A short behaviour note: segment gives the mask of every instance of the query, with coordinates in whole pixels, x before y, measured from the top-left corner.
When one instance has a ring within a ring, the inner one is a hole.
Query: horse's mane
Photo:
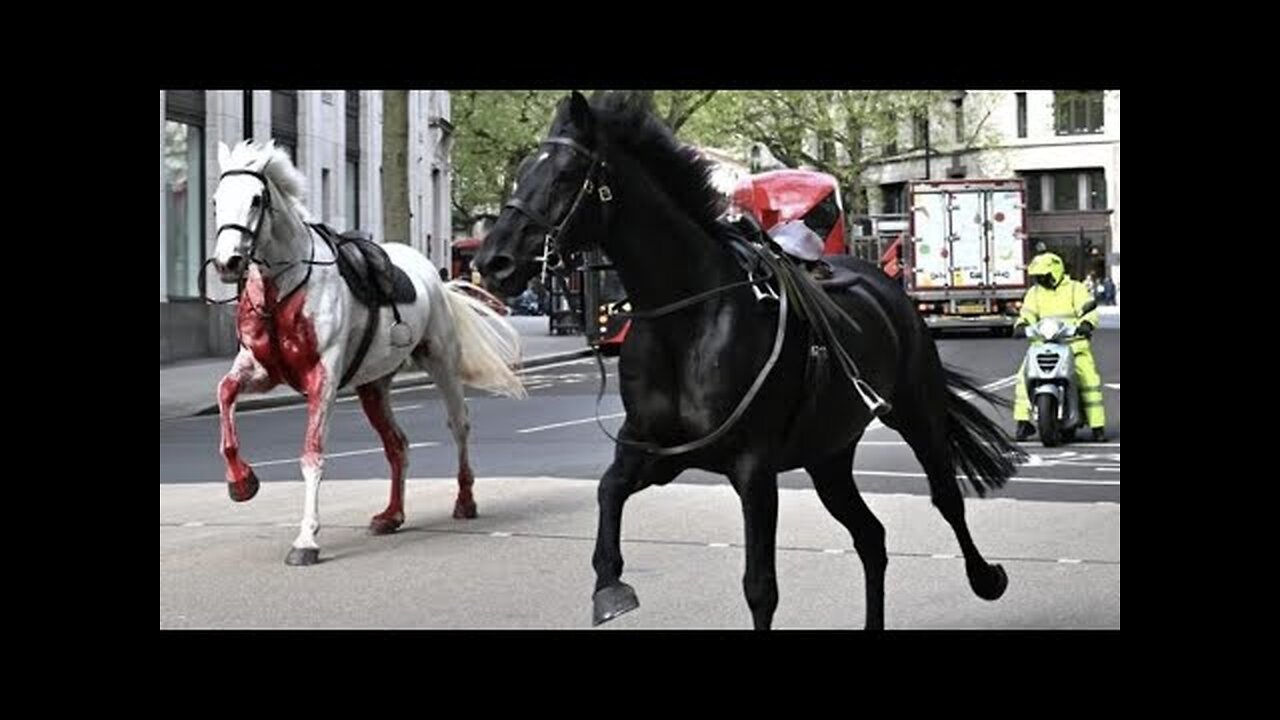
[[[672,201],[703,227],[714,232],[728,200],[711,184],[710,174],[715,164],[692,146],[682,143],[663,122],[650,112],[648,104],[637,94],[622,92],[609,92],[592,97],[591,105],[606,139],[628,151],[667,191]]]
[[[247,140],[237,143],[231,152],[230,166],[221,168],[222,173],[232,169],[252,169],[262,171],[271,181],[279,192],[285,196],[306,221],[311,217],[303,203],[306,193],[306,178],[293,164],[287,152],[270,140],[260,143]]]

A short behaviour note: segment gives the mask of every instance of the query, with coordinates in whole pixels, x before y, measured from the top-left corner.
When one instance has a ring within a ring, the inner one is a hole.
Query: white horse
[[[525,397],[525,389],[511,368],[520,361],[519,334],[505,319],[452,284],[443,283],[435,266],[417,250],[400,243],[382,244],[390,260],[406,274],[417,296],[412,303],[396,304],[400,325],[391,306],[381,308],[377,330],[361,359],[359,350],[369,318],[369,308],[356,299],[334,263],[333,245],[318,236],[301,201],[305,180],[281,148],[244,141],[231,150],[219,143],[220,181],[214,195],[217,236],[214,264],[224,283],[243,283],[236,321],[242,348],[218,386],[222,453],[226,459],[229,494],[236,503],[254,497],[260,485],[250,465],[240,456],[233,406],[240,392],[265,392],[283,381],[307,397],[308,419],[300,465],[305,482],[304,510],[299,532],[285,563],[306,566],[318,561],[318,490],[321,481],[329,412],[344,375],[354,372],[344,385],[357,388],[364,410],[382,440],[391,470],[390,502],[386,509],[372,518],[369,530],[375,534],[392,533],[404,522],[403,495],[408,443],[391,412],[389,393],[393,376],[408,359],[430,374],[442,392],[458,454],[458,490],[453,517],[476,517],[467,447],[469,424],[462,383],[512,397]]]

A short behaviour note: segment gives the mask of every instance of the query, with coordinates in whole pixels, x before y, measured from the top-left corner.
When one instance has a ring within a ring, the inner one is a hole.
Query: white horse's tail
[[[521,346],[519,333],[507,320],[482,301],[476,299],[460,287],[461,281],[445,282],[445,297],[453,318],[460,347],[460,375],[464,384],[514,398],[526,398],[527,394],[522,382],[513,370],[521,361]],[[471,291],[477,290],[474,286],[468,286]]]

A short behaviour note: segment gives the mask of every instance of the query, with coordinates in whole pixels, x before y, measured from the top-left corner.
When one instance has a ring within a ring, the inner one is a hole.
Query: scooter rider
[[[1091,352],[1089,338],[1100,320],[1096,308],[1086,313],[1081,312],[1092,297],[1084,285],[1066,275],[1063,262],[1059,256],[1050,252],[1043,252],[1034,258],[1027,270],[1033,284],[1026,293],[1019,318],[1015,326],[1015,332],[1046,317],[1078,322],[1076,337],[1070,341],[1082,397],[1082,406],[1094,441],[1105,441],[1105,418],[1100,377]],[[1016,422],[1016,439],[1025,440],[1035,435],[1035,428],[1030,422],[1030,406],[1026,385],[1021,380],[1025,375],[1025,358],[1018,371],[1019,382],[1015,383],[1015,397],[1014,418]]]

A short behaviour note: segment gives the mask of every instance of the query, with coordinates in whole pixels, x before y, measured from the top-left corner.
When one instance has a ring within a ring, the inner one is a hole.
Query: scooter
[[[1031,405],[1031,415],[1042,444],[1047,447],[1054,447],[1063,442],[1073,441],[1077,430],[1085,425],[1079,385],[1070,341],[1077,337],[1078,323],[1055,318],[1044,318],[1027,327],[1025,333],[1028,338],[1041,341],[1028,347],[1025,363],[1024,380]],[[1096,302],[1090,299],[1083,308],[1081,313],[1088,313],[1096,307]]]

